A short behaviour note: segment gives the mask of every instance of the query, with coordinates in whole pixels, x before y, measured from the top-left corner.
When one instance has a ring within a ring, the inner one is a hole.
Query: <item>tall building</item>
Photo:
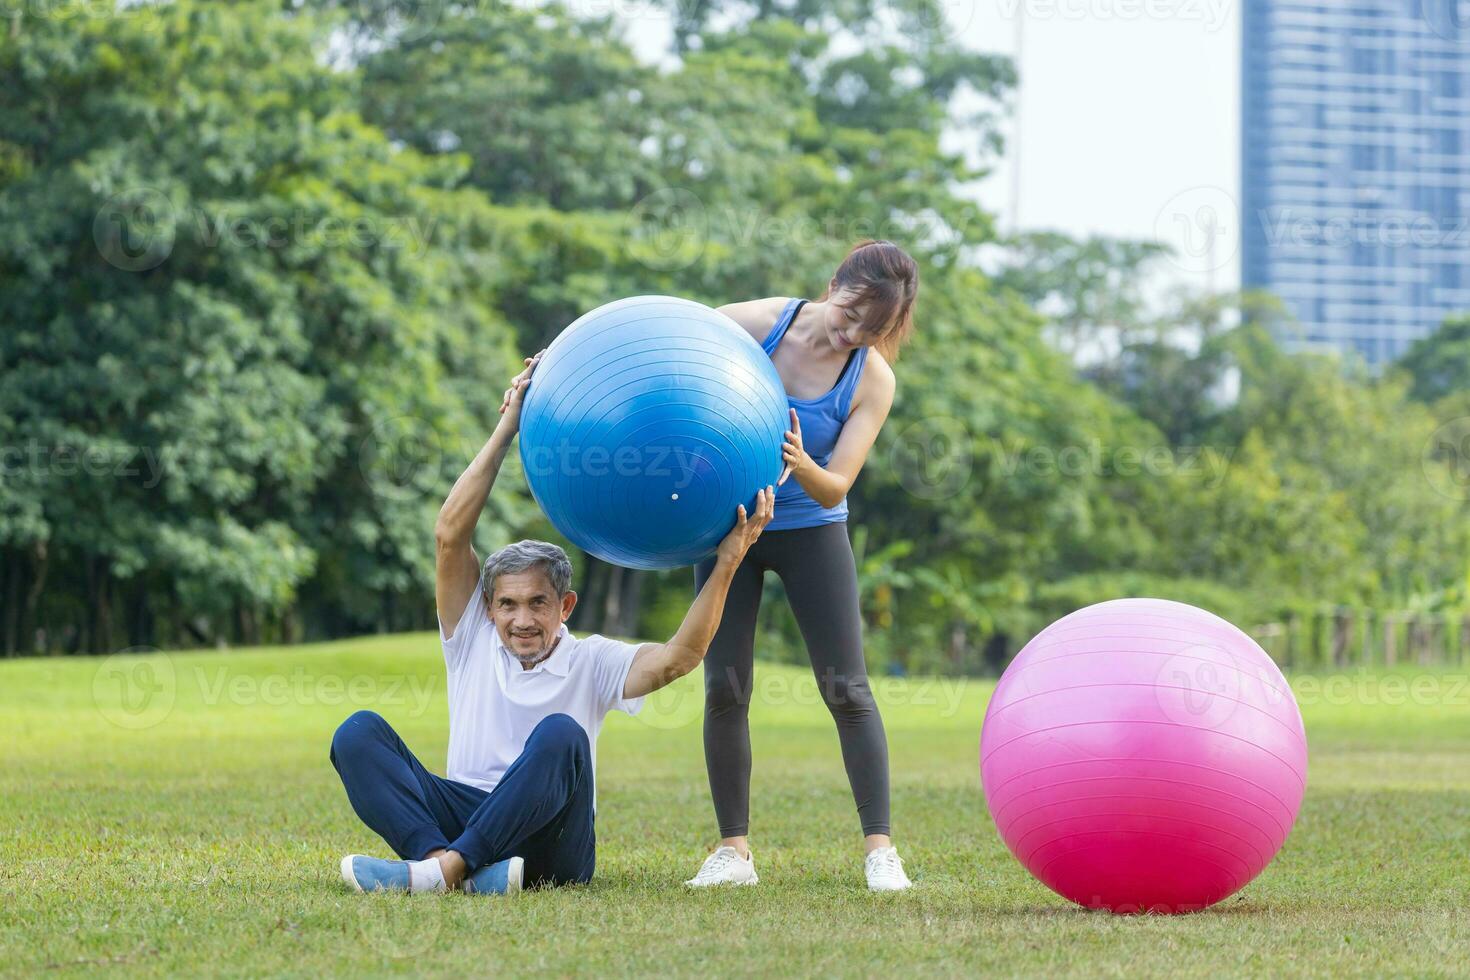
[[[1448,315],[1470,310],[1470,107],[1470,4],[1453,0],[1244,0],[1242,15],[1242,285],[1278,295],[1299,323],[1298,341],[1355,352],[1375,366],[1398,357],[1414,339],[1436,330]]]

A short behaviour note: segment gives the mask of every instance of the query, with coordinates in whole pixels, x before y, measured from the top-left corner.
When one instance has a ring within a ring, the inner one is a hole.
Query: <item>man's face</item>
[[[500,574],[495,580],[489,602],[491,614],[503,644],[522,663],[533,663],[544,658],[555,640],[561,625],[570,615],[576,603],[576,593],[569,591],[559,599],[549,578],[540,568],[521,572]]]

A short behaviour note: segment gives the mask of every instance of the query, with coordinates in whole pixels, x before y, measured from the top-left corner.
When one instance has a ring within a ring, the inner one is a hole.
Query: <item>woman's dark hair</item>
[[[854,303],[868,303],[867,322],[885,325],[875,346],[890,364],[897,360],[900,347],[907,341],[913,330],[912,308],[918,291],[919,275],[917,263],[901,248],[889,241],[869,239],[858,243],[841,262],[821,300],[826,300],[833,292],[847,287],[855,293]]]

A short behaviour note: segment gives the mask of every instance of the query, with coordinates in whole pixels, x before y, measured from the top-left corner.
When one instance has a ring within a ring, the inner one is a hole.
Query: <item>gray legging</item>
[[[869,686],[864,662],[855,563],[844,521],[820,526],[763,532],[734,574],[720,625],[704,662],[706,693],[704,743],[711,793],[722,837],[744,836],[748,833],[751,756],[748,717],[752,688],[755,633],[764,572],[770,568],[780,576],[806,645],[820,692],[836,723],[844,761],[864,834],[890,833],[888,756],[885,732]],[[696,592],[703,586],[713,568],[713,558],[695,567]]]

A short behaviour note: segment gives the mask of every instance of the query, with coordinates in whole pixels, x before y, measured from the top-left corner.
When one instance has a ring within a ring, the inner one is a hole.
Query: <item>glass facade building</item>
[[[1416,339],[1437,329],[1447,316],[1470,309],[1470,4],[1455,0],[1340,0],[1336,2],[1244,1],[1242,12],[1242,285],[1278,295],[1299,324],[1290,340],[1355,352],[1375,366],[1396,358]]]

